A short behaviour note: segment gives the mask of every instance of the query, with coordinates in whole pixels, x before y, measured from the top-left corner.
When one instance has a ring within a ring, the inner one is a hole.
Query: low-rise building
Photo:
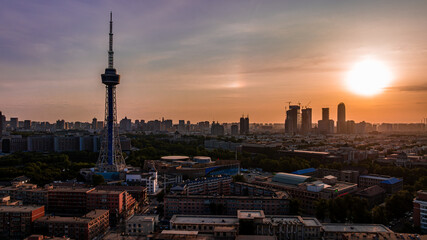
[[[49,211],[62,214],[71,214],[80,215],[86,213],[87,209],[87,194],[90,192],[95,190],[95,188],[70,187],[65,187],[63,188],[55,188],[49,191],[48,192],[48,203],[47,207]]]
[[[375,185],[362,190],[361,190],[354,194],[357,196],[367,200],[370,207],[383,203],[386,195],[386,191],[384,189],[377,185]]]
[[[198,194],[199,195],[226,195],[230,194],[230,185],[232,182],[232,176],[213,176],[215,177],[201,178],[197,179],[188,181],[184,183],[186,193],[192,195]]]
[[[44,206],[0,206],[0,237],[3,239],[21,239],[31,234],[32,227],[35,220],[42,218],[45,214],[45,210]]]
[[[170,195],[166,195],[164,199],[164,215],[169,218],[177,214],[208,215],[212,214],[225,215],[236,215],[239,209],[258,210],[262,210],[268,214],[277,214],[281,215],[289,213],[289,202],[288,195],[286,194],[274,197],[258,196],[220,196],[198,195],[187,195],[172,194]]]
[[[377,224],[349,224],[329,223],[323,223],[323,239],[328,240],[339,240],[343,239],[344,234],[372,234],[379,233],[377,234],[388,233],[392,233],[394,232],[383,225]]]
[[[331,176],[327,176],[321,180],[316,180],[312,177],[301,175],[285,173],[278,173],[271,178],[256,179],[251,183],[273,189],[287,192],[292,198],[299,199],[301,204],[301,210],[306,213],[311,214],[315,214],[315,202],[319,199],[333,199],[344,195],[353,193],[357,191],[357,184],[344,182],[340,182],[336,181],[336,177]]]
[[[378,175],[362,175],[360,176],[359,177],[359,187],[363,189],[366,188],[376,185],[377,185],[385,189],[387,194],[393,194],[403,189],[403,180],[398,178],[388,176]]]
[[[126,223],[126,232],[128,235],[135,236],[140,236],[144,235],[153,234],[159,221],[159,215],[133,215]]]
[[[427,232],[427,191],[423,190],[417,191],[417,195],[413,202],[413,219],[414,225],[420,227],[422,232]]]
[[[50,216],[46,216],[36,220],[35,225],[35,232],[46,235],[59,237],[64,236],[73,239],[91,240],[104,234],[108,230],[109,226],[109,210],[95,210],[86,214],[81,217],[70,217]]]

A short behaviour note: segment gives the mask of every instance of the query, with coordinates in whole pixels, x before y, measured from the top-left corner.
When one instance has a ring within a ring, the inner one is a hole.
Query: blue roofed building
[[[302,175],[309,176],[315,176],[317,172],[318,171],[314,168],[305,168],[307,169],[303,169],[292,172],[292,174]]]
[[[283,184],[292,185],[296,186],[309,180],[311,178],[308,176],[300,175],[296,174],[280,172],[273,176],[272,181],[273,182],[278,182]]]
[[[402,179],[388,176],[380,175],[363,175],[359,176],[359,188],[360,188],[364,189],[372,186],[377,185],[383,188],[386,192],[386,194],[393,194],[403,189],[403,181]]]

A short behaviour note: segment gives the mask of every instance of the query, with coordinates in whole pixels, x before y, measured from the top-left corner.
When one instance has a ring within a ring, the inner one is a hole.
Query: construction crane
[[[305,106],[302,107],[304,108],[308,108],[311,102],[310,100]]]

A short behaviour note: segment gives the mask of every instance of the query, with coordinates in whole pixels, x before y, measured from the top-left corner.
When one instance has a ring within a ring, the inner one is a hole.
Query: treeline
[[[31,179],[31,182],[41,186],[45,184],[50,183],[55,180],[59,180],[80,179],[80,175],[79,172],[81,168],[86,168],[93,167],[97,159],[98,154],[89,152],[78,152],[56,153],[43,154],[43,153],[28,152],[22,153],[18,152],[7,156],[0,157],[0,181],[9,181],[18,176],[25,175]]]
[[[266,155],[262,154],[258,154],[254,156],[251,156],[247,154],[243,154],[240,159],[241,167],[246,168],[261,168],[265,171],[270,172],[292,172],[297,170],[311,167],[310,162],[304,159],[296,157],[281,157],[277,159],[270,158]]]
[[[398,166],[390,165],[381,165],[377,163],[367,160],[358,163],[346,164],[336,162],[327,164],[320,164],[319,167],[324,168],[335,169],[340,170],[355,167],[367,170],[369,174],[373,174],[386,175],[398,178],[402,178],[404,181],[404,189],[409,191],[414,192],[418,190],[423,190],[427,189],[427,168],[422,167],[412,168],[407,168]]]
[[[371,223],[386,224],[393,219],[398,219],[404,217],[406,212],[411,211],[412,209],[413,194],[408,191],[403,190],[389,197],[385,201],[385,205],[378,205],[371,209],[370,209],[366,200],[355,196],[348,195],[330,200],[320,199],[315,204],[316,217],[322,221],[328,218],[331,222],[346,223]]]
[[[207,138],[201,137],[183,137],[179,141],[175,141],[166,135],[128,135],[131,140],[132,146],[138,148],[139,150],[131,152],[127,157],[126,162],[133,166],[142,167],[145,160],[155,160],[159,159],[163,156],[173,155],[198,156],[208,156],[212,158],[212,160],[221,159],[234,159],[235,157],[234,153],[229,151],[217,149],[212,151],[209,151],[204,148],[204,140]]]

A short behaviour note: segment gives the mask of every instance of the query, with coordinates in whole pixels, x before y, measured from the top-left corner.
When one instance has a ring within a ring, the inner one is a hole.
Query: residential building
[[[427,191],[423,190],[417,191],[417,195],[413,202],[413,221],[415,226],[420,227],[422,232],[427,232]]]
[[[128,235],[135,236],[139,236],[151,234],[155,232],[156,231],[156,227],[159,221],[159,215],[135,215],[130,218],[130,219],[126,221],[126,232]]]
[[[212,214],[235,215],[239,209],[258,210],[262,210],[268,214],[287,214],[289,210],[289,202],[288,195],[283,195],[275,197],[257,196],[220,196],[198,195],[187,195],[171,194],[164,197],[164,215],[167,217],[171,217],[176,214],[186,214],[207,215]]]
[[[80,217],[70,217],[50,216],[46,216],[36,220],[35,225],[35,232],[46,235],[59,237],[63,236],[68,237],[72,239],[91,240],[101,236],[108,230],[109,226],[109,210],[99,210],[94,210]]]
[[[87,197],[88,193],[94,191],[95,188],[68,187],[62,188],[54,188],[48,192],[48,201],[47,208],[50,212],[54,212],[58,214],[67,214],[80,215],[86,213],[87,209]]]
[[[3,239],[22,239],[31,234],[32,229],[34,221],[44,216],[45,214],[45,210],[44,206],[27,205],[25,206],[0,206],[0,237]]]

